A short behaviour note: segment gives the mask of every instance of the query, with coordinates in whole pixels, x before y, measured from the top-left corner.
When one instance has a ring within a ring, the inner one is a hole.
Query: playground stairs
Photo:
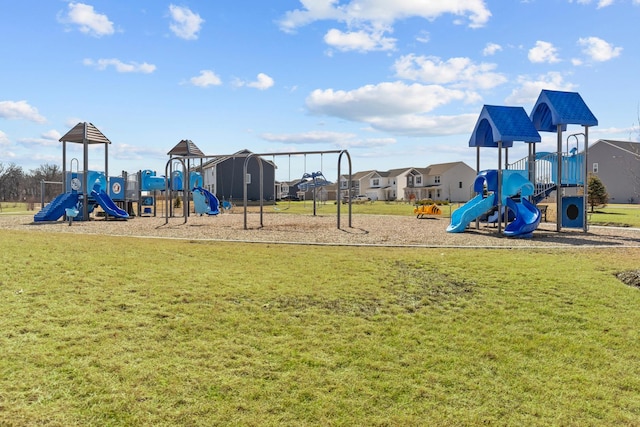
[[[52,220],[56,220],[62,216],[65,212],[65,206],[69,204],[69,201],[71,198],[74,203],[77,202],[78,198],[77,194],[63,193],[59,195],[34,216],[34,221],[36,222]]]

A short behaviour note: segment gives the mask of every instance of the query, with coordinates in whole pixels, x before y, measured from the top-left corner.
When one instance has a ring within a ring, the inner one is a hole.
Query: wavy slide
[[[525,198],[522,198],[520,203],[515,202],[512,198],[506,198],[507,207],[515,213],[515,219],[505,227],[504,235],[509,236],[515,236],[528,238],[532,236],[533,231],[537,229],[541,219],[541,213],[539,209]]]
[[[128,219],[129,217],[128,213],[117,206],[104,190],[97,191],[95,187],[91,193],[91,195],[108,215],[118,218]]]
[[[195,209],[196,214],[218,215],[220,213],[219,206],[219,201],[215,195],[211,193],[207,190],[201,187],[197,187],[192,190]]]
[[[447,232],[455,233],[464,232],[464,231],[469,223],[486,212],[494,206],[496,197],[494,194],[489,194],[486,198],[479,194],[468,202],[453,212],[450,225],[446,229]]]

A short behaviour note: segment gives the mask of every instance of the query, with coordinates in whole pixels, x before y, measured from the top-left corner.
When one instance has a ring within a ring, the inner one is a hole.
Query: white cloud
[[[588,37],[578,39],[578,44],[584,47],[583,53],[590,57],[592,61],[602,62],[610,60],[620,55],[623,49],[620,47],[615,47],[609,43],[597,37]]]
[[[41,115],[36,108],[28,104],[24,99],[20,101],[0,101],[0,118],[10,119],[8,120],[17,119],[23,119],[39,123],[46,123],[46,118]]]
[[[558,62],[560,61],[557,55],[557,50],[552,43],[547,42],[543,41],[537,41],[535,46],[529,50],[528,57],[531,62],[536,63],[543,63],[541,62],[552,63]]]
[[[307,132],[286,134],[273,134],[267,133],[260,136],[270,142],[276,142],[297,145],[306,145],[313,144],[330,145],[341,149],[352,148],[359,148],[386,147],[397,143],[396,138],[358,138],[356,134],[350,133],[323,131],[311,131]]]
[[[487,43],[485,47],[482,52],[483,56],[491,56],[495,54],[503,49],[501,45],[494,43]]]
[[[373,118],[381,116],[398,116],[406,114],[429,112],[440,106],[456,101],[466,100],[468,94],[459,90],[452,90],[436,85],[424,85],[416,83],[410,85],[400,82],[384,82],[376,85],[367,85],[351,91],[347,91],[328,89],[324,90],[318,89],[313,91],[306,100],[306,105],[310,112],[315,114],[333,116],[354,121],[369,121]]]
[[[114,28],[113,24],[106,15],[95,12],[93,6],[81,3],[70,2],[68,5],[68,12],[66,16],[59,17],[59,22],[77,25],[82,33],[88,34],[96,37],[100,37],[106,35],[110,35],[114,33]]]
[[[126,63],[114,58],[108,59],[99,59],[96,61],[87,58],[82,61],[85,66],[92,66],[99,70],[104,70],[110,66],[114,67],[117,72],[124,73],[142,73],[146,74],[153,73],[157,66],[145,62],[141,64],[136,62]]]
[[[60,146],[60,142],[59,140],[62,136],[57,130],[53,129],[48,131],[41,134],[40,138],[21,138],[18,142],[24,145],[30,145],[54,147]]]
[[[303,8],[288,11],[279,22],[280,30],[291,33],[298,28],[320,20],[330,20],[342,23],[347,27],[346,31],[335,29],[329,31],[325,36],[325,42],[340,50],[356,50],[360,51],[379,50],[390,50],[394,48],[396,40],[385,36],[385,33],[393,32],[393,25],[396,21],[411,18],[421,18],[431,21],[444,15],[448,14],[467,19],[469,27],[475,28],[484,26],[491,15],[483,0],[459,0],[455,2],[437,1],[393,0],[351,0],[342,4],[337,0],[300,0]],[[420,37],[419,41],[426,42],[428,38]]]
[[[278,134],[266,133],[261,135],[262,138],[270,142],[277,142],[291,144],[335,144],[341,142],[339,141],[354,139],[358,135],[351,133],[324,131],[309,131],[309,132],[285,134]]]
[[[209,70],[201,70],[199,75],[191,78],[189,82],[195,86],[204,87],[213,86],[217,86],[222,84],[220,77],[216,75],[213,71]]]
[[[394,68],[397,76],[404,79],[436,84],[450,84],[454,87],[490,89],[504,83],[508,80],[504,75],[494,72],[496,65],[488,63],[474,64],[471,59],[463,57],[449,59],[445,61],[433,56],[418,56],[411,54],[400,57],[395,63]]]
[[[504,101],[509,105],[519,105],[534,104],[543,89],[566,91],[575,91],[576,85],[564,81],[563,75],[557,72],[550,72],[532,79],[528,76],[519,76],[517,81],[519,85]]]
[[[468,18],[470,27],[474,28],[484,26],[491,15],[483,0],[460,0],[455,2],[445,1],[435,1],[395,0],[391,2],[387,0],[352,0],[342,4],[336,0],[300,0],[303,7],[286,13],[279,23],[283,31],[291,32],[300,27],[319,20],[334,20],[352,25],[369,24],[374,27],[380,24],[389,25],[398,20],[415,17],[431,21],[445,14]]]
[[[603,8],[612,5],[614,2],[614,0],[600,0],[598,3],[597,8]]]
[[[10,143],[10,141],[6,133],[0,130],[0,146],[3,145],[9,145]]]
[[[436,117],[427,115],[437,108],[456,101],[467,102],[475,102],[480,99],[476,93],[449,89],[436,85],[424,85],[416,83],[410,85],[400,82],[386,82],[375,85],[367,85],[351,91],[337,91],[330,89],[313,91],[306,100],[306,105],[310,113],[335,117],[345,120],[367,123],[374,129],[409,136],[423,136],[453,134],[460,132],[471,132],[473,125],[472,119],[469,129],[470,118],[466,115]]]
[[[363,30],[343,32],[337,29],[331,29],[325,34],[324,39],[325,43],[341,51],[359,51],[363,52],[370,51],[381,51],[394,50],[396,39],[385,37],[383,31],[368,32]]]
[[[257,76],[257,80],[250,82],[245,81],[238,79],[235,80],[234,83],[235,86],[240,87],[245,86],[255,88],[261,90],[265,90],[271,88],[274,84],[274,79],[267,75],[268,74],[260,73]]]
[[[205,21],[201,18],[199,14],[192,12],[189,8],[178,6],[171,4],[169,10],[172,21],[170,24],[171,31],[178,37],[187,40],[194,40],[198,38],[198,33],[201,29],[202,25]]]
[[[433,116],[417,114],[411,114],[393,118],[387,117],[381,117],[377,118],[371,122],[372,127],[378,130],[388,132],[399,135],[417,137],[467,134],[471,134],[477,118],[477,114],[466,114],[450,116]]]

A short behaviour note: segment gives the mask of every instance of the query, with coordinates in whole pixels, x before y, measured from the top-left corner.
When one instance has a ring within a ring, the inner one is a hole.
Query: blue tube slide
[[[522,198],[520,204],[510,198],[507,198],[507,207],[515,213],[515,220],[508,224],[505,228],[503,235],[517,237],[532,237],[532,233],[537,229],[541,219],[541,213],[539,209],[525,198]]]
[[[197,187],[192,190],[195,209],[195,213],[200,214],[217,215],[220,213],[219,206],[219,202],[216,196],[211,193],[205,189],[201,187]]]

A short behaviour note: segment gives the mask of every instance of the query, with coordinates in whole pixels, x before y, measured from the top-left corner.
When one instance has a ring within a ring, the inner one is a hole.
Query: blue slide
[[[485,197],[481,194],[478,195],[453,212],[450,225],[446,229],[447,232],[455,233],[464,232],[468,224],[495,206],[495,200],[496,196],[492,193]]]
[[[34,222],[52,221],[56,221],[65,214],[67,208],[76,208],[79,198],[79,193],[63,193],[59,195],[34,216]]]
[[[92,190],[91,195],[108,215],[118,218],[128,219],[129,217],[128,213],[117,206],[104,190],[99,189],[99,185]]]
[[[506,198],[507,207],[515,213],[515,220],[508,224],[505,228],[504,235],[509,236],[525,237],[526,238],[531,237],[533,232],[537,229],[541,219],[541,213],[539,209],[525,198],[522,198],[520,203],[516,202],[510,198]]]
[[[200,214],[217,215],[220,213],[219,206],[220,206],[219,201],[215,195],[211,193],[207,190],[201,187],[197,187],[193,189],[193,196],[195,207],[195,213]]]

